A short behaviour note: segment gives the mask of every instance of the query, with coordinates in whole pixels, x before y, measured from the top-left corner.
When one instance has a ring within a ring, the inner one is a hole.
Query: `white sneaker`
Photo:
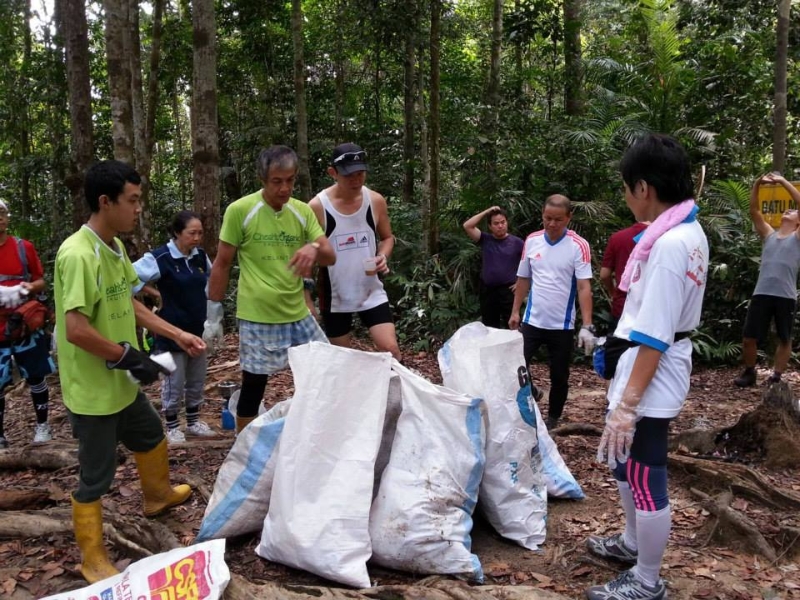
[[[52,437],[50,427],[48,423],[41,423],[36,425],[34,438],[33,439],[33,443],[42,443],[51,441]]]
[[[191,436],[206,437],[210,437],[218,435],[203,421],[198,421],[192,425],[186,427],[186,433]]]
[[[173,429],[167,429],[166,437],[168,444],[180,443],[187,442],[184,433],[178,427]]]

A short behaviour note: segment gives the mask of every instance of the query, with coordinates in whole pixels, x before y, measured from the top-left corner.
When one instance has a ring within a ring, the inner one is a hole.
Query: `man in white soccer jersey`
[[[546,199],[543,211],[544,228],[527,236],[517,274],[517,283],[509,326],[513,330],[518,328],[523,335],[525,359],[527,366],[541,345],[545,345],[549,354],[551,387],[549,397],[548,415],[545,421],[549,429],[555,427],[562,414],[568,393],[568,379],[573,350],[576,296],[581,310],[582,324],[577,343],[589,355],[594,345],[594,327],[592,323],[591,254],[588,242],[568,228],[572,213],[571,201],[565,195],[555,194]],[[521,318],[520,309],[527,296],[527,304]]]

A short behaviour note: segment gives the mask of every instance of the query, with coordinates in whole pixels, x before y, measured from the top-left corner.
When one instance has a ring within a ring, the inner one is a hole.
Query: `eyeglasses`
[[[333,161],[333,165],[337,164],[341,162],[353,162],[364,161],[366,157],[366,152],[362,150],[357,152],[347,152],[337,157]]]

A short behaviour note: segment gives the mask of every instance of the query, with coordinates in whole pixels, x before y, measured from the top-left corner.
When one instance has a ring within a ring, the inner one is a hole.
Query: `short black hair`
[[[659,201],[669,205],[674,205],[693,197],[694,190],[691,173],[691,164],[688,154],[682,145],[673,137],[667,135],[654,133],[645,135],[636,140],[626,151],[620,163],[620,170],[622,177],[628,188],[632,190],[637,182],[643,181],[656,189]]]
[[[116,160],[107,160],[96,163],[87,170],[84,183],[85,197],[91,213],[99,212],[99,200],[101,196],[106,196],[115,204],[128,182],[135,185],[141,185],[141,177],[133,167],[126,163]]]
[[[503,207],[499,207],[487,213],[487,220],[490,225],[493,218],[498,215],[501,215],[507,219],[507,212]]]
[[[187,226],[191,220],[196,219],[202,223],[202,219],[200,215],[194,211],[182,210],[177,213],[173,218],[169,227],[168,232],[173,239],[177,237]]]
[[[274,145],[261,151],[256,162],[257,175],[260,181],[265,181],[269,174],[270,168],[274,165],[286,170],[293,169],[298,170],[298,157],[294,150],[285,145]]]

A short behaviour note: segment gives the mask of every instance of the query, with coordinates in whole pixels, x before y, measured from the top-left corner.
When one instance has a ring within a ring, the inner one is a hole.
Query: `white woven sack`
[[[236,436],[235,442],[219,470],[212,495],[208,502],[197,539],[227,538],[259,530],[268,512],[275,469],[276,457],[285,421],[284,417],[288,412],[291,400],[285,400],[272,407],[268,412],[261,414]]]
[[[313,342],[289,350],[289,361],[295,381],[295,393],[282,435],[270,505],[256,553],[264,558],[302,569],[341,583],[361,588],[370,586],[366,563],[372,553],[369,534],[369,513],[373,490],[376,459],[382,436],[391,368],[391,355],[387,353],[369,353]]]
[[[383,472],[378,494],[373,503],[370,519],[373,559],[378,564],[395,569],[427,574],[456,574],[477,581],[484,580],[479,558],[471,552],[472,515],[477,499],[479,484],[483,472],[485,435],[481,411],[482,401],[433,384],[393,361],[393,370],[400,376],[402,396],[402,412],[398,420],[389,463]]]

